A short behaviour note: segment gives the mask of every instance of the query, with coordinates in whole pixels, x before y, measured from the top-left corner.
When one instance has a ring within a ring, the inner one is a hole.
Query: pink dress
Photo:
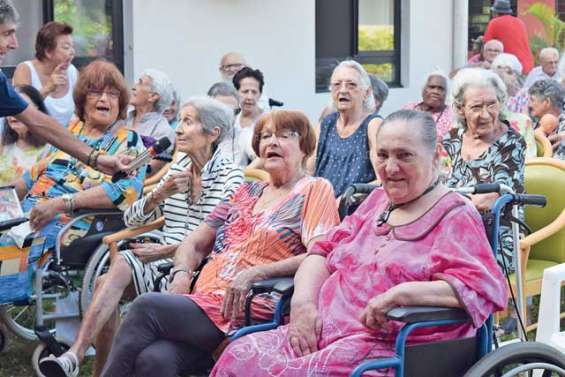
[[[448,339],[472,335],[490,314],[505,307],[507,300],[506,283],[490,249],[481,219],[471,203],[456,193],[446,194],[432,209],[410,224],[393,228],[386,224],[377,228],[376,219],[389,203],[384,191],[379,189],[372,193],[355,213],[328,234],[325,240],[314,245],[312,253],[327,256],[326,265],[331,275],[321,287],[318,302],[319,315],[322,321],[322,331],[318,344],[319,351],[298,358],[287,341],[288,325],[271,331],[252,334],[236,341],[227,347],[210,375],[216,377],[239,376],[347,376],[355,366],[365,360],[393,355],[394,339],[403,324],[391,321],[387,329],[372,330],[363,326],[359,320],[360,315],[370,299],[403,282],[444,280],[453,287],[473,322],[465,324],[418,330],[409,338],[409,343]],[[392,370],[375,372],[371,375],[392,375]]]
[[[436,123],[437,129],[437,135],[438,141],[441,141],[446,133],[453,127],[455,126],[455,122],[454,115],[453,111],[450,105],[446,105],[442,111],[434,112],[430,112],[433,118]],[[420,108],[422,101],[417,103],[409,103],[404,106],[403,105],[403,109],[407,109],[421,111]]]

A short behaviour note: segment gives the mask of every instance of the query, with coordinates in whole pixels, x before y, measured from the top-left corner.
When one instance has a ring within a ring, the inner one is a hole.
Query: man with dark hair
[[[503,44],[505,53],[509,53],[515,55],[519,60],[523,68],[522,74],[527,74],[534,67],[534,60],[529,46],[527,30],[523,21],[512,15],[512,10],[509,0],[496,0],[491,8],[492,16],[493,17],[487,26],[484,36],[485,43],[493,39],[499,40]]]
[[[32,133],[39,135],[51,144],[106,174],[112,174],[125,168],[126,157],[107,156],[77,140],[62,126],[53,119],[27,104],[16,92],[6,76],[0,70],[0,117],[13,116],[28,126]],[[10,0],[0,0],[0,65],[8,52],[17,48],[18,44],[16,36],[16,30],[18,25],[19,15]]]

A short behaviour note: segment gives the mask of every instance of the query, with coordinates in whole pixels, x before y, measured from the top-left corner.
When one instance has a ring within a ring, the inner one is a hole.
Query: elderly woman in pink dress
[[[417,305],[443,306],[464,308],[472,322],[441,329],[433,328],[415,331],[409,338],[410,343],[440,340],[472,335],[490,314],[505,307],[507,300],[506,284],[491,251],[480,216],[470,201],[443,186],[438,179],[438,148],[435,122],[429,114],[408,110],[401,110],[389,116],[379,128],[377,134],[378,174],[383,186],[372,193],[352,216],[348,217],[322,240],[314,245],[295,276],[295,290],[292,298],[289,324],[274,330],[246,336],[228,345],[210,376],[347,376],[357,364],[367,359],[393,355],[394,340],[403,324],[386,320],[386,313],[394,307]],[[387,370],[377,375],[390,375],[393,371]]]

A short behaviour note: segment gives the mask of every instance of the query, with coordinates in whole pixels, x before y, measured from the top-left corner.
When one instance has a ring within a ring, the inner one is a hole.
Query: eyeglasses
[[[350,81],[338,81],[334,82],[330,82],[329,89],[333,91],[335,90],[339,90],[344,85],[347,90],[352,90],[356,89],[359,85],[357,83]]]
[[[92,89],[87,92],[87,95],[93,98],[100,99],[105,93],[109,99],[118,99],[120,96],[120,92],[116,90],[100,90]]]
[[[481,114],[486,107],[486,112],[493,112],[498,110],[499,109],[499,105],[498,101],[493,103],[487,104],[479,104],[468,107],[467,108],[468,111],[475,115],[480,114]]]
[[[299,136],[299,133],[295,131],[289,130],[280,130],[273,133],[269,131],[261,132],[259,136],[261,142],[262,141],[267,141],[271,140],[274,135],[278,141],[285,141],[297,136]]]
[[[220,69],[224,71],[231,70],[238,70],[242,68],[243,68],[244,65],[241,63],[235,63],[233,64],[222,65],[221,64]]]

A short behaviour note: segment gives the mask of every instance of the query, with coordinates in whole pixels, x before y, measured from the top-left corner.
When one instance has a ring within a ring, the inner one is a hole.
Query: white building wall
[[[220,57],[227,51],[238,51],[244,54],[252,66],[263,70],[266,80],[265,92],[270,96],[285,102],[285,109],[302,109],[314,120],[323,106],[328,100],[328,94],[315,94],[315,0],[133,0],[131,4],[133,17],[132,36],[125,36],[132,44],[132,68],[134,77],[147,68],[156,68],[168,73],[180,90],[183,97],[204,94],[209,87],[220,78],[218,68]],[[451,0],[403,0],[403,88],[393,89],[383,110],[385,114],[412,100],[419,100],[422,76],[437,67],[450,71],[452,58],[452,9]]]

